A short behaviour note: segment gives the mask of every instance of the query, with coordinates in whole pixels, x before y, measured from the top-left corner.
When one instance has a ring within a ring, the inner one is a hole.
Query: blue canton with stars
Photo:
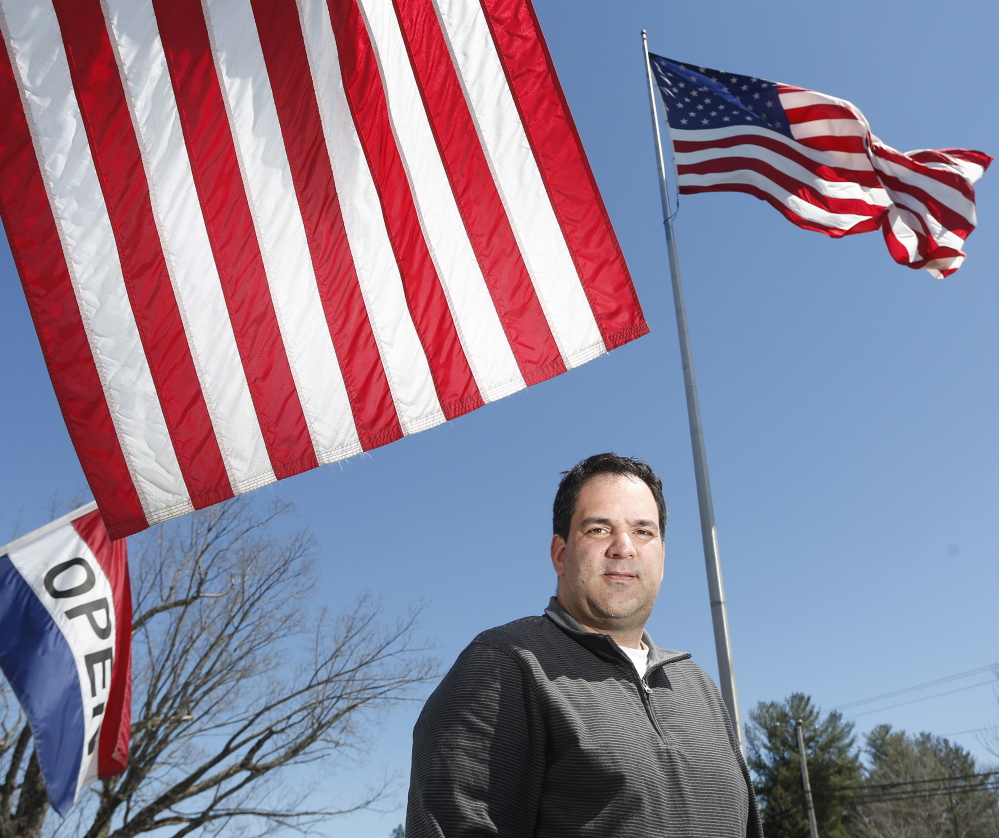
[[[792,137],[790,126],[780,102],[776,84],[770,81],[683,64],[650,53],[651,66],[666,105],[668,123],[672,129],[713,129],[747,125],[763,127]]]

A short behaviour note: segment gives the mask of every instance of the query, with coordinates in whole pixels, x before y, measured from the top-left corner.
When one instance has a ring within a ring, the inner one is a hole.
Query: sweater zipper
[[[636,676],[641,688],[640,692],[643,704],[650,720],[662,740],[666,742],[666,737],[654,713],[651,701],[652,690],[646,680],[652,668],[647,669],[645,675],[639,676],[634,667],[630,667]],[[686,659],[690,657],[686,652],[685,654],[663,661],[655,665],[654,669],[664,668],[667,664]]]
[[[651,701],[651,689],[643,676],[638,678],[642,689],[641,694],[642,700],[648,716],[660,738],[664,741],[666,740],[664,732],[661,728],[658,721],[655,716]]]

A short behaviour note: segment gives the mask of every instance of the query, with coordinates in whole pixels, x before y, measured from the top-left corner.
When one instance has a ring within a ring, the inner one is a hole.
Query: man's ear
[[[550,553],[553,566],[557,575],[561,577],[564,569],[564,561],[565,541],[559,534],[554,534],[552,538],[550,549]]]

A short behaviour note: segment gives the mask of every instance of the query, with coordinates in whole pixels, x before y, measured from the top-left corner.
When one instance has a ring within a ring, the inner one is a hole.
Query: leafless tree
[[[131,749],[126,773],[86,789],[65,822],[51,817],[28,727],[9,691],[0,690],[0,838],[40,838],[44,834],[102,838],[128,838],[157,829],[170,838],[221,831],[262,833],[279,826],[305,827],[327,817],[370,806],[387,792],[380,783],[362,798],[334,806],[309,804],[313,800],[331,801],[333,793],[313,794],[293,767],[307,765],[313,783],[360,752],[375,718],[398,701],[409,697],[436,674],[437,664],[413,638],[417,608],[398,620],[385,620],[380,599],[362,594],[353,607],[334,617],[310,602],[315,576],[315,543],[304,530],[283,534],[278,519],[287,509],[277,504],[262,512],[253,503],[237,499],[151,530],[130,542],[134,610],[133,637],[133,717]]]
[[[995,838],[998,825],[996,819],[997,791],[993,774],[980,768],[970,753],[946,739],[925,733],[913,736],[901,731],[894,731],[887,725],[878,725],[867,735],[868,751],[872,764],[864,786],[856,789],[855,812],[851,832],[857,838]]]

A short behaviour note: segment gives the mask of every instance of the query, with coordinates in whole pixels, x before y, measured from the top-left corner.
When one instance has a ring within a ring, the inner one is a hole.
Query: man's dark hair
[[[667,510],[663,496],[661,480],[645,462],[608,452],[591,456],[581,461],[568,471],[564,472],[554,500],[553,511],[553,533],[567,540],[571,522],[582,486],[593,477],[603,474],[624,475],[642,480],[651,490],[658,512],[660,534],[664,534],[667,515]]]

